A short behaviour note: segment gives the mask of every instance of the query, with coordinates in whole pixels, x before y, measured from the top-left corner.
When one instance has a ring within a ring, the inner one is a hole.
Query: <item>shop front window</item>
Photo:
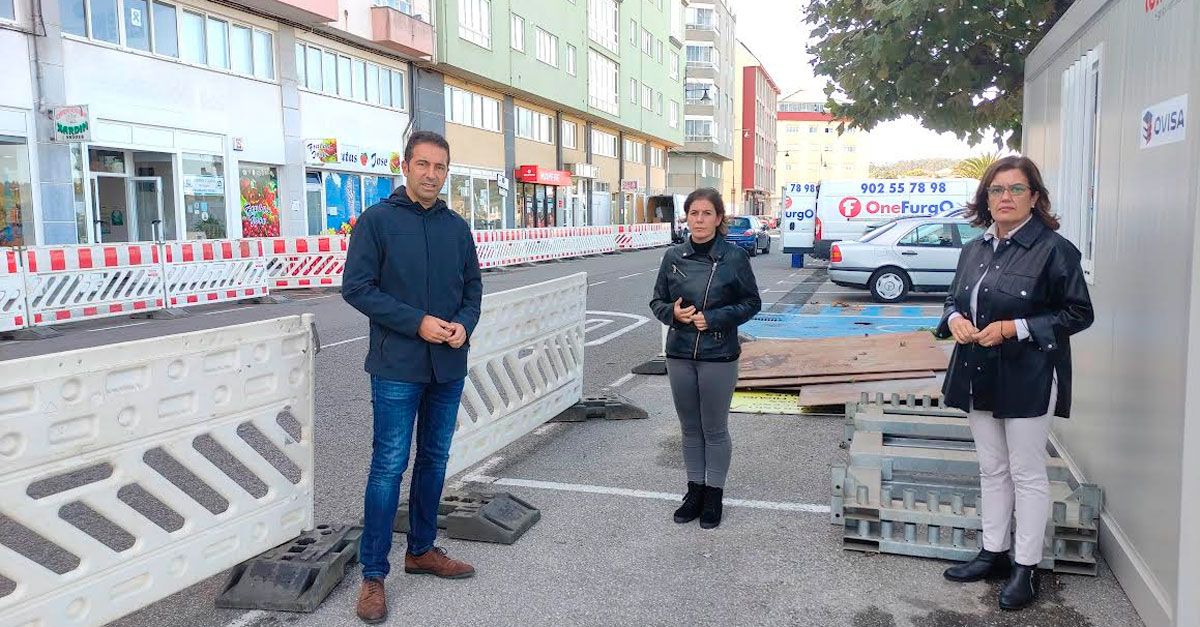
[[[363,177],[363,187],[364,207],[370,207],[384,200],[390,196],[395,188],[395,178],[387,176],[372,176],[368,175]]]
[[[500,193],[499,183],[497,182],[494,177],[488,180],[488,188],[489,206],[487,223],[485,227],[478,227],[476,228],[499,229],[504,228],[504,198]]]
[[[276,167],[267,165],[251,164],[239,164],[239,180],[242,228],[242,237],[279,237],[281,233],[278,203],[278,180]]]
[[[183,186],[185,210],[185,222],[187,226],[187,239],[220,239],[228,236],[223,157],[217,156],[183,153]]]
[[[305,193],[307,212],[308,235],[319,235],[324,229],[324,221],[323,178],[321,172],[306,172]]]
[[[325,208],[327,233],[335,233],[348,234],[362,211],[361,179],[360,175],[337,172],[325,172]]]
[[[34,235],[32,195],[32,185],[28,149],[24,139],[12,137],[0,136],[0,246],[15,246],[30,245],[34,243]]]
[[[85,180],[81,144],[71,143],[70,148],[72,171],[73,206],[75,215],[77,234],[77,242],[82,244],[90,242],[91,221],[87,210],[85,196]]]
[[[534,198],[535,198],[532,223],[530,226],[540,228],[546,226],[545,221],[546,192],[547,188],[541,185],[534,185]]]
[[[469,223],[475,229],[481,229],[494,228],[488,226],[489,218],[492,212],[491,207],[491,198],[488,187],[489,180],[481,176],[476,176],[472,178],[473,187],[472,192],[473,207],[472,216]]]
[[[544,226],[549,227],[555,227],[557,224],[556,218],[557,208],[557,188],[552,186],[546,186],[546,202],[542,221]]]
[[[449,204],[450,208],[464,218],[470,225],[471,215],[470,209],[471,199],[471,178],[469,175],[457,174],[451,174],[449,178],[450,182],[450,197]]]

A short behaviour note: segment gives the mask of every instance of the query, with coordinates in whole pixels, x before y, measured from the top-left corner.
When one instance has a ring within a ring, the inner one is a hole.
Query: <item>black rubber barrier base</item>
[[[217,598],[215,604],[219,608],[252,609],[275,611],[313,612],[342,580],[348,567],[357,561],[361,528],[344,525],[337,526],[321,525],[314,530],[306,532],[295,540],[270,550],[235,567],[223,591]]]
[[[610,395],[584,397],[580,402],[550,420],[553,422],[583,422],[593,419],[619,420],[642,419],[648,418],[648,413],[644,410],[629,403],[617,395]]]
[[[506,544],[513,544],[540,519],[540,511],[528,503],[508,493],[448,492],[443,495],[439,508],[438,527],[444,530],[447,536],[455,539]],[[395,532],[407,533],[409,529],[409,505],[407,501],[400,504],[393,526]]]

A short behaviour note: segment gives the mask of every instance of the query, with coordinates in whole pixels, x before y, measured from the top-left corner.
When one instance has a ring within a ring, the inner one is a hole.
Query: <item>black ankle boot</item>
[[[704,484],[689,481],[686,495],[684,496],[683,503],[674,513],[674,522],[681,524],[691,522],[701,515],[703,500],[703,492],[705,488]]]
[[[1011,562],[1007,552],[991,552],[983,548],[977,556],[968,562],[951,567],[944,571],[944,577],[948,580],[956,582],[973,582],[987,579],[1004,577],[1010,574]]]
[[[1015,563],[1011,576],[1002,589],[999,598],[999,607],[1004,610],[1020,610],[1030,605],[1036,600],[1038,593],[1039,576],[1037,566],[1027,566]]]
[[[723,489],[709,486],[704,486],[703,507],[700,516],[700,527],[704,529],[712,529],[720,525],[722,514],[722,507]]]

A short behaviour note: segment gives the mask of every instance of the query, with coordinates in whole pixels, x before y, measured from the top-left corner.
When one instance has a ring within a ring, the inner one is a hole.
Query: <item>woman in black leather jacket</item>
[[[968,213],[975,225],[989,230],[963,247],[937,336],[957,340],[943,389],[946,404],[967,411],[979,461],[982,498],[983,548],[972,561],[948,569],[944,574],[950,581],[969,582],[995,576],[1009,578],[999,597],[1000,608],[1014,610],[1029,606],[1037,597],[1037,566],[1042,558],[1045,529],[1051,510],[1046,464],[1046,446],[1053,416],[1069,417],[1071,395],[1070,336],[1092,325],[1093,311],[1077,248],[1056,232],[1060,224],[1050,212],[1049,196],[1036,165],[1026,157],[1001,158],[986,171]],[[1015,533],[1010,533],[1015,510]]]
[[[700,518],[700,526],[708,530],[721,524],[723,489],[733,450],[726,421],[737,378],[740,349],[737,328],[761,310],[761,299],[747,253],[725,241],[725,207],[718,191],[706,187],[690,194],[684,204],[690,235],[684,242],[667,250],[663,258],[650,305],[656,318],[669,327],[666,345],[668,372],[674,401],[681,425],[688,485],[682,506],[674,512],[674,522],[685,523]]]

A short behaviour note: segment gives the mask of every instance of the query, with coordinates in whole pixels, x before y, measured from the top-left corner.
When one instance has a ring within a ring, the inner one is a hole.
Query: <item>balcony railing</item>
[[[687,63],[687,68],[692,69],[706,69],[717,70],[718,68],[717,63],[710,61],[697,61],[689,60]]]
[[[694,23],[686,23],[686,29],[691,30],[711,31],[719,34],[720,31],[718,26],[714,23],[708,22],[698,22]]]
[[[431,25],[432,24],[431,17],[430,0],[375,0],[375,6],[383,6],[390,7],[404,14]]]
[[[371,8],[372,32],[373,41],[400,53],[421,58],[432,58],[435,49],[433,27],[431,22],[429,0],[376,0],[375,6]]]
[[[714,137],[711,133],[690,133],[685,135],[685,142],[701,142],[710,143],[716,141]]]

